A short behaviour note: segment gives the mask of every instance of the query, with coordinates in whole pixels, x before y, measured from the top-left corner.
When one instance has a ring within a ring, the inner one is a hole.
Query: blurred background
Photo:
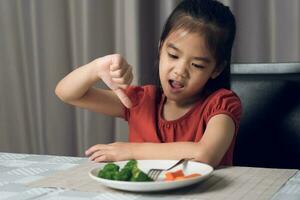
[[[0,148],[1,152],[14,152],[82,156],[86,148],[97,143],[108,143],[116,141],[127,141],[127,124],[121,119],[116,119],[87,111],[64,104],[55,96],[54,91],[56,84],[68,73],[78,67],[98,57],[114,53],[121,53],[134,68],[135,79],[133,84],[143,84],[152,83],[156,65],[156,58],[159,36],[163,25],[167,17],[180,0],[30,0],[0,0]],[[237,34],[233,54],[232,63],[292,62],[300,62],[300,0],[295,0],[219,0],[229,6],[235,15],[237,23]],[[104,87],[103,83],[98,86]]]

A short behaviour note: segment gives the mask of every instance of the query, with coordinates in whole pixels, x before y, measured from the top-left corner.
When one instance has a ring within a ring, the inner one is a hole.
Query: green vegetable
[[[103,169],[98,172],[98,177],[106,179],[114,180],[116,175],[119,171],[119,166],[113,163],[109,163],[105,165]]]
[[[117,172],[115,171],[107,171],[101,170],[100,172],[99,170],[98,177],[111,180],[114,180],[114,178]]]
[[[135,175],[131,177],[130,181],[140,182],[147,181],[153,181],[153,179],[152,179],[146,174],[140,170],[139,171],[135,173]]]
[[[137,161],[135,160],[129,160],[124,167],[125,168],[129,168],[131,170],[136,166],[137,168]]]
[[[137,161],[135,160],[131,160],[126,163],[126,165],[122,168],[123,169],[119,171],[119,166],[113,163],[109,163],[105,165],[103,169],[99,171],[98,176],[98,177],[111,180],[128,181],[140,181],[138,182],[145,181],[153,181],[150,177],[139,169],[137,165]]]
[[[132,171],[128,168],[123,168],[122,170],[115,175],[114,179],[116,180],[125,181],[129,181],[132,176]]]
[[[119,171],[119,168],[121,168],[117,165],[113,163],[109,163],[104,166],[103,170],[108,171]]]

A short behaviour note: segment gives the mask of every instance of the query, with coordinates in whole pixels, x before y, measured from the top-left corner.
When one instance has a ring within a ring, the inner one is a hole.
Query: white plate
[[[159,191],[173,189],[182,187],[186,186],[202,181],[208,177],[213,171],[212,167],[206,164],[197,162],[190,161],[184,166],[180,165],[170,171],[175,171],[179,169],[183,169],[185,176],[194,173],[198,173],[202,176],[197,176],[192,178],[180,180],[172,181],[163,181],[164,173],[161,174],[157,181],[151,182],[135,182],[123,181],[109,180],[97,177],[99,170],[103,168],[107,163],[99,163],[99,166],[93,169],[89,172],[89,176],[93,179],[99,182],[108,187],[121,190],[140,192],[153,191]],[[142,170],[142,171],[146,173],[152,168],[159,168],[166,169],[174,164],[179,160],[138,160],[138,168]],[[119,165],[121,170],[128,161],[122,161],[118,162],[115,162],[115,164]]]

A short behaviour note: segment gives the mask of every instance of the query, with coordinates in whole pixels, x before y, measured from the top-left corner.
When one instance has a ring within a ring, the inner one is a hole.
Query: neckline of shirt
[[[162,117],[162,110],[164,103],[166,99],[166,97],[163,93],[162,95],[159,107],[158,114],[159,123],[164,124],[175,124],[182,121],[192,114],[196,109],[199,105],[200,104],[203,102],[203,98],[202,98],[191,108],[182,116],[176,119],[172,120],[167,120]]]

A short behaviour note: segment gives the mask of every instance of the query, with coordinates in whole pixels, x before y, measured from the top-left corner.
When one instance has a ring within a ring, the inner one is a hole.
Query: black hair
[[[167,20],[162,32],[159,43],[158,60],[162,46],[168,36],[173,32],[180,29],[183,29],[189,32],[198,33],[205,37],[207,47],[216,60],[216,67],[225,67],[221,73],[217,78],[208,80],[205,87],[205,92],[210,93],[220,88],[230,89],[230,73],[231,53],[236,31],[236,25],[234,16],[228,7],[215,0],[182,0],[173,11]],[[160,88],[162,88],[158,77],[157,82]]]

